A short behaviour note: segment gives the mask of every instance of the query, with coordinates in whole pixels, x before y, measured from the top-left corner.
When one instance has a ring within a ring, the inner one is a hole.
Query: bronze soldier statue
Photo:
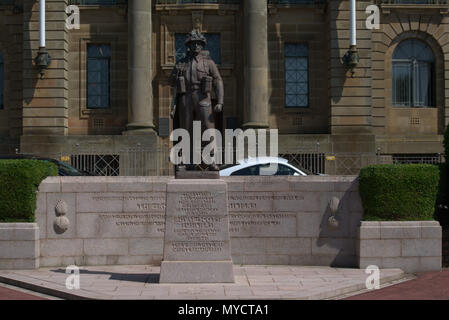
[[[179,118],[179,126],[189,132],[190,136],[190,146],[191,153],[190,165],[186,167],[191,170],[193,167],[193,130],[193,121],[201,121],[201,134],[207,129],[215,129],[214,114],[221,112],[223,108],[224,92],[224,86],[221,76],[215,63],[209,56],[208,52],[203,50],[207,43],[205,37],[198,31],[194,29],[187,37],[185,44],[187,47],[187,56],[179,61],[174,68],[170,77],[170,85],[174,88],[175,92],[172,104],[171,117],[174,118],[176,112]],[[212,105],[211,94],[213,87],[215,88],[216,98],[219,102],[213,107]],[[210,171],[218,171],[219,167],[214,163],[208,166]]]

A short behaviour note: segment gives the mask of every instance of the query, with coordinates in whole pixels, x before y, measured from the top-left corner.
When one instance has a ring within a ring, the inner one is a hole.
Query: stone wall
[[[356,176],[308,176],[304,177],[227,177],[223,179],[227,184],[229,221],[231,241],[231,253],[234,264],[267,265],[301,265],[364,268],[372,264],[382,268],[400,268],[407,272],[438,271],[442,265],[442,229],[437,221],[409,222],[362,222],[363,211],[358,191],[358,181]],[[159,265],[163,257],[163,249],[167,184],[172,177],[49,177],[41,183],[37,198],[36,223],[0,223],[0,269],[20,269],[77,265],[139,265],[144,264]]]
[[[19,138],[22,132],[22,102],[23,98],[22,89],[23,87],[22,72],[23,60],[22,62],[23,42],[23,14],[19,11],[17,6],[9,5],[0,5],[0,52],[3,56],[4,68],[4,106],[0,110],[0,154],[11,153],[19,146]]]
[[[120,135],[124,131],[128,120],[128,19],[125,8],[121,6],[115,6],[99,10],[92,10],[87,6],[80,6],[80,13],[81,18],[80,29],[69,30],[69,53],[68,57],[69,67],[69,135]],[[87,48],[88,44],[100,44],[109,45],[111,49],[110,79],[111,83],[110,90],[111,107],[107,109],[87,109]]]
[[[317,8],[279,8],[270,8],[268,20],[268,37],[269,81],[270,95],[269,99],[270,111],[270,128],[279,128],[279,134],[291,135],[296,134],[329,134],[329,119],[330,113],[328,93],[328,45],[326,22],[326,12]],[[309,78],[309,106],[300,108],[285,108],[285,52],[284,48],[286,43],[302,43],[307,44],[309,54],[308,58]]]
[[[381,148],[382,152],[387,154],[414,153],[418,151],[424,153],[442,152],[441,136],[449,118],[449,111],[447,97],[449,91],[445,82],[447,71],[449,67],[447,63],[449,50],[447,37],[449,18],[444,12],[430,6],[418,11],[416,7],[401,8],[385,6],[381,8],[380,30],[373,30],[372,37],[372,52],[371,56],[372,72],[371,88],[372,92],[372,123],[373,133],[377,135],[377,145]],[[392,107],[392,58],[394,50],[401,41],[409,38],[416,38],[425,42],[433,50],[435,57],[435,86],[436,108],[398,108]],[[406,137],[401,143],[393,137],[401,135]],[[415,137],[411,139],[405,136]]]
[[[359,229],[358,234],[359,240],[357,250],[359,258],[359,268],[365,268],[370,265],[375,265],[381,268],[400,268],[407,272],[437,271],[441,269],[442,263],[442,229],[438,222],[434,221],[400,222],[369,222],[363,221]]]
[[[331,0],[328,6],[330,38],[329,88],[330,92],[330,125],[332,134],[372,134],[371,107],[371,103],[372,95],[370,86],[372,81],[371,74],[372,69],[371,58],[372,53],[371,30],[366,30],[365,23],[366,17],[365,8],[372,3],[369,1],[356,1],[357,19],[356,23],[357,31],[357,48],[360,57],[360,61],[352,78],[349,70],[342,61],[342,58],[349,49],[349,18],[350,14],[349,1]],[[354,146],[354,149],[366,152],[365,150],[361,150],[364,146]],[[352,140],[350,137],[345,140]]]
[[[234,263],[238,264],[329,265],[343,267],[357,267],[356,246],[357,227],[362,217],[362,210],[356,177],[328,177],[312,176],[308,177],[227,177],[230,221],[231,251]],[[139,177],[135,178],[121,177],[52,177],[46,179],[39,188],[36,218],[40,231],[40,266],[131,264],[159,264],[162,258],[165,215],[165,195],[167,181],[171,178]],[[69,220],[70,226],[64,233],[55,226],[57,217],[55,208],[62,199],[66,207],[64,216]],[[339,224],[337,228],[328,223],[331,213],[329,202],[334,197],[340,198],[336,219]]]

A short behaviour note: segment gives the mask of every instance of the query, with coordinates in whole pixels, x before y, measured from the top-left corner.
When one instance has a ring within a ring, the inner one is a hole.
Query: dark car
[[[15,155],[0,155],[0,160],[5,160],[12,159],[10,160],[19,159],[26,159],[46,161],[51,162],[57,165],[58,169],[58,175],[61,176],[90,176],[89,172],[81,171],[61,161],[55,159],[36,156],[34,155],[21,154],[17,154]]]

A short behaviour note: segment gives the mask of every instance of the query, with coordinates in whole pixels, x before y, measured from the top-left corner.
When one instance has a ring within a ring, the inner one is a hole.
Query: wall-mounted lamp
[[[39,22],[40,34],[39,32],[40,37],[39,50],[35,59],[36,67],[39,69],[40,77],[42,80],[46,70],[50,64],[51,60],[51,56],[47,51],[45,47],[46,46],[45,13],[45,0],[39,0]]]
[[[39,47],[39,50],[35,59],[35,64],[39,70],[41,80],[43,78],[46,70],[50,64],[51,60],[51,55],[47,52],[45,47]]]
[[[349,50],[346,53],[343,58],[343,61],[345,65],[349,68],[351,73],[351,77],[353,77],[355,72],[355,68],[356,68],[359,62],[359,54],[355,45],[353,46],[351,45]]]
[[[351,73],[351,77],[354,77],[355,69],[359,62],[359,55],[356,47],[357,45],[356,38],[357,40],[356,31],[356,0],[350,0],[350,47],[347,53],[344,55],[343,60],[344,64],[350,69]]]

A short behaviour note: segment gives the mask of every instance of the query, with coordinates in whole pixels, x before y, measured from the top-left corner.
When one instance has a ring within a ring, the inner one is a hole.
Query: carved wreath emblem
[[[55,212],[56,218],[53,225],[54,229],[57,234],[62,234],[67,231],[70,226],[70,222],[68,218],[64,215],[66,215],[68,211],[68,207],[66,202],[63,199],[59,200],[55,207]]]

